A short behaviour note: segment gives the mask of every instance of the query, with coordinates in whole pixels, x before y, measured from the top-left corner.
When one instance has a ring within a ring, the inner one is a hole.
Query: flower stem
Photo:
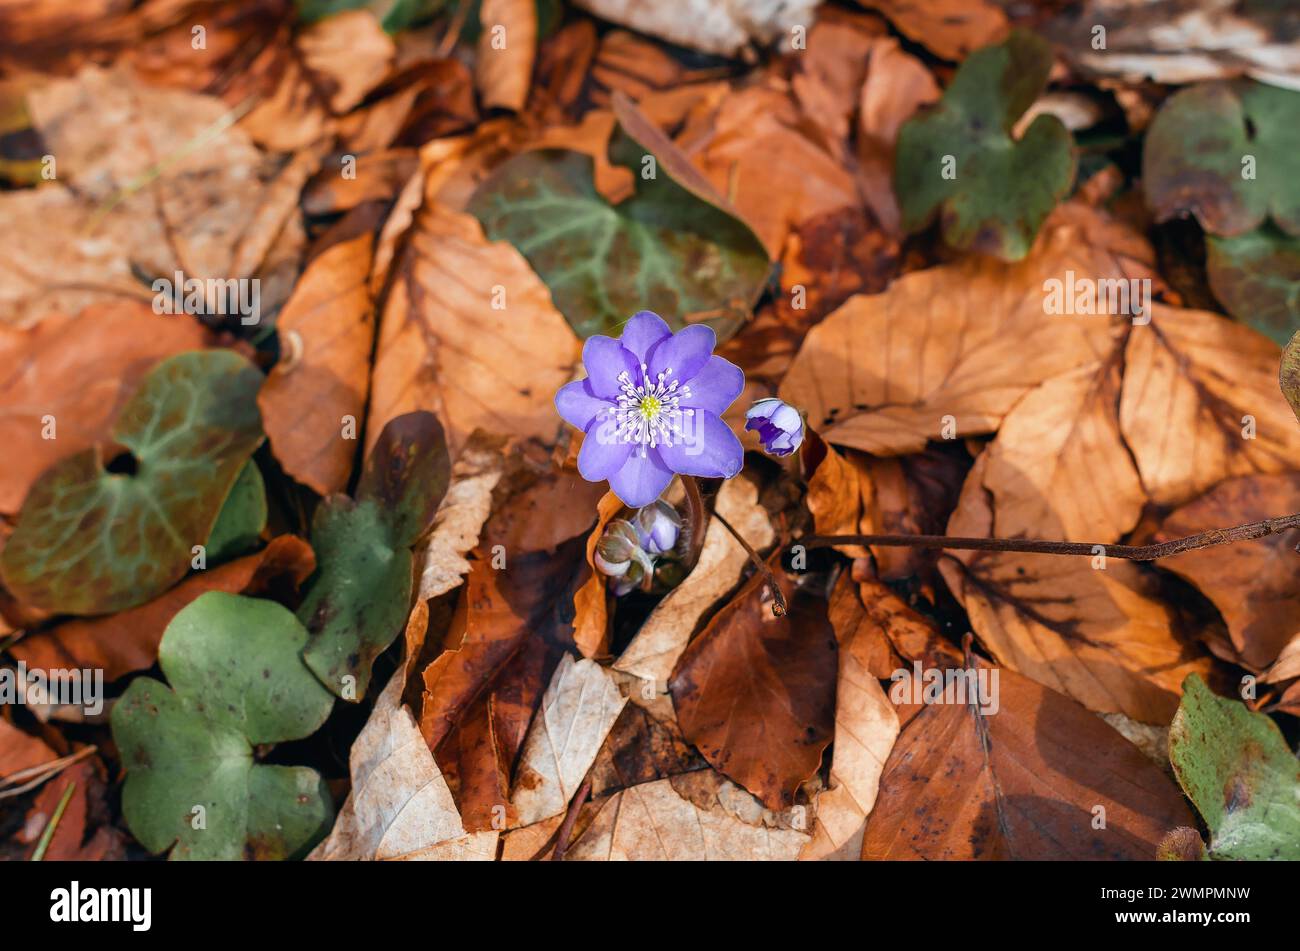
[[[1185,552],[1241,541],[1255,540],[1300,527],[1300,512],[1223,529],[1216,529],[1155,544],[1137,546],[1030,539],[1012,539],[925,535],[815,535],[796,540],[795,544],[811,549],[847,544],[870,546],[911,547],[935,549],[1019,552],[1042,554],[1089,556],[1102,553],[1107,557],[1133,561],[1151,561]]]
[[[686,493],[687,510],[687,520],[691,533],[685,563],[692,570],[699,559],[704,543],[705,531],[709,517],[698,482],[693,476],[682,475],[680,478]]]

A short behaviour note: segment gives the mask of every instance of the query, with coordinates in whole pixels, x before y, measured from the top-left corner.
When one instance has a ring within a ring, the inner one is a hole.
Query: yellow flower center
[[[639,411],[645,420],[652,422],[657,418],[662,409],[662,402],[658,397],[651,395],[647,395],[640,401]]]

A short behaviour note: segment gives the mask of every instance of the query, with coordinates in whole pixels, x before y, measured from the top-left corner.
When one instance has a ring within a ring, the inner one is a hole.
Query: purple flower
[[[560,416],[586,433],[578,460],[579,472],[590,482],[606,481],[626,506],[638,508],[657,500],[675,474],[729,478],[740,472],[744,451],[737,437],[720,417],[744,388],[744,375],[738,367],[712,353],[717,337],[707,325],[692,325],[675,334],[659,316],[644,310],[628,320],[620,340],[598,335],[587,339],[582,356],[588,378],[562,387],[554,398]]]
[[[651,555],[660,555],[670,551],[676,546],[683,522],[680,514],[666,502],[660,500],[639,510],[633,520],[633,525],[641,548]]]
[[[771,455],[781,457],[789,455],[799,447],[803,439],[803,421],[799,411],[777,398],[765,398],[755,402],[746,414],[746,431],[756,430],[765,451]]]

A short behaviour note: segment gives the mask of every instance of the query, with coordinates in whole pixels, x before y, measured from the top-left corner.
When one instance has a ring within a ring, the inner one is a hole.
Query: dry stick
[[[778,617],[784,616],[787,612],[787,604],[776,577],[766,562],[725,518],[719,513],[715,511],[713,515],[731,534],[742,546],[758,569],[764,575],[766,583],[773,598],[773,614]]]
[[[1061,555],[1085,555],[1103,554],[1108,557],[1134,561],[1152,561],[1181,553],[1235,542],[1252,540],[1278,534],[1300,526],[1300,512],[1223,529],[1214,529],[1194,535],[1155,544],[1137,546],[1027,539],[1013,539],[923,535],[815,535],[796,540],[795,544],[810,549],[849,544],[854,545],[906,547],[961,550],[998,551]]]
[[[551,857],[551,861],[561,861],[567,849],[571,835],[581,809],[591,791],[591,782],[588,778],[578,790],[570,804],[568,812],[557,834],[556,845]]]

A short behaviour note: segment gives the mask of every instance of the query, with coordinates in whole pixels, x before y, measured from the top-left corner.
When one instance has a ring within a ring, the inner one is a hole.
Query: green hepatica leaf
[[[302,738],[319,729],[328,716],[334,700],[302,663],[299,653],[308,635],[292,613],[274,602],[209,591],[181,610],[166,628],[158,658],[171,687],[148,677],[136,678],[113,708],[111,725],[126,771],[122,810],[135,837],[154,854],[172,847],[172,859],[283,859],[303,854],[327,829],[332,815],[331,800],[320,776],[309,768],[262,765],[255,761],[253,746]]]
[[[250,460],[240,472],[223,505],[207,545],[207,559],[213,562],[220,562],[245,552],[254,547],[267,522],[268,512],[264,481],[254,461]]]
[[[511,241],[551,290],[554,303],[581,337],[602,333],[618,334],[623,321],[641,309],[657,311],[678,330],[687,323],[708,322],[723,340],[734,334],[748,317],[771,270],[767,254],[757,235],[728,209],[672,143],[626,100],[615,97],[618,124],[610,141],[610,161],[632,170],[636,193],[616,206],[607,202],[594,187],[592,161],[587,155],[565,150],[529,151],[510,159],[479,187],[469,205],[491,239]],[[654,159],[653,177],[643,177],[649,155]]]
[[[1298,331],[1283,350],[1280,372],[1280,385],[1282,390],[1300,423],[1300,331]]]
[[[1295,171],[1300,148],[1300,93],[1246,80],[1205,83],[1187,88],[1168,98],[1151,124],[1144,146],[1143,186],[1158,221],[1193,213],[1209,233],[1226,236],[1240,235],[1258,228],[1270,216],[1287,234],[1300,235],[1300,178]]]
[[[1048,43],[1032,34],[1016,29],[1004,43],[976,51],[961,65],[939,104],[904,124],[899,135],[895,169],[895,185],[906,231],[922,230],[939,214],[944,240],[953,247],[976,250],[1008,260],[1019,260],[1027,254],[1044,219],[1069,190],[1074,178],[1075,158],[1070,135],[1058,118],[1045,114],[1034,119],[1017,142],[1010,135],[1017,120],[1044,89],[1053,59]]]
[[[1266,224],[1259,229],[1237,237],[1207,236],[1207,270],[1211,287],[1218,298],[1232,315],[1283,346],[1300,327],[1300,238],[1287,235],[1271,224]]]
[[[187,352],[162,361],[147,375],[114,424],[110,440],[126,449],[130,465],[109,465],[103,445],[83,451],[53,465],[39,479],[23,503],[15,529],[0,558],[5,584],[20,600],[49,611],[77,614],[112,613],[147,601],[174,584],[190,567],[194,546],[207,544],[221,509],[243,467],[263,438],[256,398],[263,376],[244,358],[229,350]]]
[[[1180,784],[1203,818],[1211,834],[1209,857],[1223,859],[1300,859],[1300,761],[1290,749],[1278,728],[1268,716],[1248,710],[1241,702],[1215,696],[1197,674],[1184,681],[1182,701],[1170,729],[1170,758]]]
[[[431,412],[416,412],[397,417],[386,425],[365,464],[355,500],[339,494],[325,500],[314,516],[311,541],[321,567],[297,614],[312,636],[302,658],[327,688],[344,700],[359,701],[366,692],[374,659],[388,647],[407,622],[412,589],[413,556],[410,548],[429,527],[450,480],[450,464],[443,429]]]

